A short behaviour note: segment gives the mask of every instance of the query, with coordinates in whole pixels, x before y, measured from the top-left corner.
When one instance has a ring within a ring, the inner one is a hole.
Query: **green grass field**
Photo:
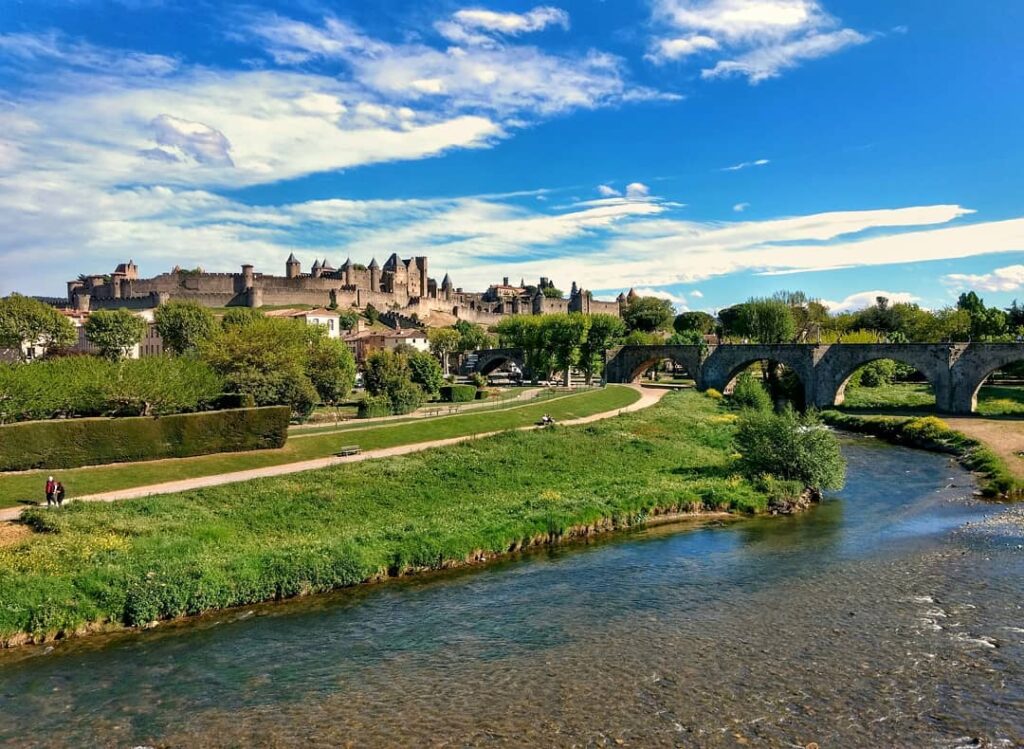
[[[872,410],[887,411],[932,412],[936,409],[933,390],[929,385],[916,383],[895,383],[891,385],[871,388],[867,387],[847,388],[844,402],[841,408],[845,410]],[[1012,387],[984,386],[979,393],[977,413],[986,416],[1024,415],[1024,388]]]
[[[363,426],[363,428],[321,432],[308,436],[292,435],[283,449],[83,468],[54,473],[65,485],[69,498],[107,491],[301,461],[330,456],[343,446],[358,445],[363,451],[532,425],[546,412],[557,420],[571,419],[625,407],[640,398],[636,390],[622,386],[610,386],[601,390],[595,390],[539,403],[514,406],[496,411],[485,409],[456,416]],[[33,471],[19,474],[0,474],[0,507],[10,507],[26,501],[40,501],[47,471]]]
[[[507,433],[481,440],[404,456],[164,496],[113,503],[74,503],[62,510],[32,509],[25,519],[41,533],[0,550],[0,641],[14,642],[25,633],[40,637],[76,631],[93,622],[133,625],[227,607],[312,593],[424,568],[438,568],[561,536],[571,529],[613,521],[617,527],[633,524],[658,511],[709,509],[762,512],[768,500],[736,472],[732,443],[735,416],[721,403],[691,391],[672,393],[652,408],[584,426]],[[631,390],[612,388],[564,402],[566,408],[604,410]]]

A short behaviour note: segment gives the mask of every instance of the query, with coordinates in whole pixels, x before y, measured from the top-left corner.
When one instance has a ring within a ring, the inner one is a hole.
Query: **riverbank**
[[[218,609],[315,593],[420,571],[474,564],[511,551],[645,524],[653,518],[713,512],[752,514],[766,512],[771,498],[737,474],[732,444],[735,417],[725,406],[696,392],[672,393],[647,410],[584,426],[511,433],[396,458],[119,503],[78,503],[60,512],[29,510],[23,519],[38,533],[0,551],[0,641],[10,645],[121,627],[138,627]]]
[[[1024,479],[1018,471],[1014,471],[1003,457],[982,439],[976,439],[952,428],[948,423],[937,417],[931,416],[916,417],[906,416],[852,414],[829,410],[821,413],[824,421],[831,426],[853,432],[873,435],[894,444],[945,453],[956,456],[963,465],[980,476],[982,492],[987,496],[1010,499],[1024,498]]]

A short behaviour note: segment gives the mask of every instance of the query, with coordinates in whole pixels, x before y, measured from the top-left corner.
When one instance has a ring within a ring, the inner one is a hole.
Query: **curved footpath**
[[[405,455],[437,447],[441,447],[493,436],[509,430],[496,431],[372,450],[350,456],[336,456],[249,470],[163,483],[79,497],[72,501],[113,501],[180,492],[189,490],[314,470],[331,466],[387,457]],[[638,400],[625,407],[584,417],[558,422],[560,426],[582,425],[646,408],[658,403],[669,390],[659,389],[645,389],[639,386],[630,385],[641,394]],[[16,520],[25,508],[16,507],[0,510],[0,522]],[[516,432],[541,428],[537,426],[517,427]]]

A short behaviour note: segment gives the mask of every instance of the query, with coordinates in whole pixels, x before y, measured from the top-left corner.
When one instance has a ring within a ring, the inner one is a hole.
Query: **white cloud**
[[[950,274],[943,277],[941,282],[957,289],[964,289],[980,291],[1001,292],[1015,291],[1024,287],[1024,264],[1017,264],[996,269],[990,273],[984,274]]]
[[[693,290],[688,293],[692,298],[701,299],[705,296],[701,291],[697,290]]]
[[[456,12],[450,20],[438,22],[435,26],[439,33],[454,42],[462,44],[487,44],[493,42],[493,38],[487,34],[500,34],[510,36],[539,31],[549,26],[559,26],[565,29],[569,29],[569,15],[564,10],[548,6],[538,6],[525,13],[501,12],[478,8],[463,9]]]
[[[803,62],[833,54],[848,47],[866,43],[871,37],[849,28],[843,28],[838,20],[827,12],[818,0],[653,0],[653,16],[660,31],[652,40],[647,58],[657,63],[681,59],[697,53],[718,53],[719,58],[712,66],[702,70],[702,78],[715,78],[736,75],[744,76],[753,84],[775,77]]]
[[[743,212],[751,205],[746,202],[742,202],[734,205],[732,208],[733,211],[738,213]]]
[[[842,29],[831,33],[814,34],[789,42],[758,47],[734,59],[718,61],[713,68],[702,70],[702,77],[711,78],[735,76],[745,76],[752,85],[775,77],[805,61],[828,56],[848,47],[867,43],[871,38],[852,29]]]
[[[743,162],[722,168],[721,171],[738,171],[753,167],[758,167],[767,165],[772,162],[768,159],[762,158],[753,161]]]
[[[633,199],[644,199],[648,197],[650,193],[650,190],[648,186],[639,182],[634,182],[627,185],[625,191],[626,198]]]
[[[600,195],[604,198],[621,196],[621,192],[605,184],[600,184],[602,185],[598,185],[597,190]]]
[[[888,299],[890,303],[914,303],[919,302],[920,298],[908,292],[893,292],[882,290],[861,291],[850,295],[840,301],[820,300],[832,313],[848,312],[863,309],[875,305],[878,298],[883,297]]]
[[[178,68],[178,61],[171,57],[132,51],[106,49],[78,40],[70,40],[55,30],[43,33],[16,33],[0,34],[0,55],[30,68],[40,65],[62,64],[76,70],[102,75],[160,76],[169,74]]]
[[[665,38],[656,40],[652,51],[648,53],[645,57],[653,62],[658,63],[677,60],[703,52],[719,49],[720,45],[713,37],[697,34],[685,37]]]

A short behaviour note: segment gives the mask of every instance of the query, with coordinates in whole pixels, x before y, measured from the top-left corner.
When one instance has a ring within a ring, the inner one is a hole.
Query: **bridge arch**
[[[805,345],[793,344],[767,345],[753,344],[716,346],[703,364],[702,376],[699,384],[702,389],[714,389],[724,393],[743,370],[758,362],[767,361],[776,361],[795,374],[802,384],[805,404],[813,404],[816,384],[813,348]]]
[[[971,413],[976,411],[978,394],[981,388],[991,375],[998,370],[1015,363],[1024,362],[1024,348],[1019,344],[966,344],[951,369],[952,385],[952,410],[958,413]]]
[[[486,376],[495,371],[502,366],[510,363],[515,365],[525,377],[529,376],[526,366],[524,352],[520,349],[491,349],[479,351],[474,371]]]
[[[633,383],[638,381],[648,369],[658,362],[668,359],[683,366],[700,387],[701,359],[701,347],[685,345],[632,345],[617,347],[606,352],[605,377],[606,382],[625,383]]]
[[[817,377],[815,405],[821,409],[843,404],[847,385],[858,369],[874,361],[890,359],[914,368],[928,381],[934,391],[937,411],[947,411],[951,410],[950,348],[931,344],[838,344],[830,345],[817,362]]]

